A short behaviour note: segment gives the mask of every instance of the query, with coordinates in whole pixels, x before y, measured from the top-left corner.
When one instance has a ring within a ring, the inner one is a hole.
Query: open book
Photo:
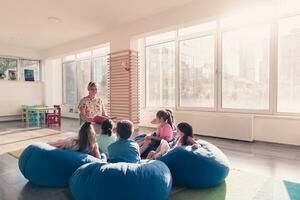
[[[117,117],[113,117],[103,116],[96,116],[93,118],[93,122],[100,124],[104,121],[108,119],[115,120],[113,119],[117,119]]]

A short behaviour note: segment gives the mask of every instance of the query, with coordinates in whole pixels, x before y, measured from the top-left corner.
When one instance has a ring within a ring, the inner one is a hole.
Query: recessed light
[[[48,17],[48,20],[51,22],[57,23],[61,22],[61,19],[56,17]]]

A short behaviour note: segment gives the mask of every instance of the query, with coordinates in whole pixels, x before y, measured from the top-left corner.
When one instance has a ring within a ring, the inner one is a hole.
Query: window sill
[[[32,81],[18,80],[8,80],[0,79],[1,83],[2,81],[5,82],[25,82],[28,83],[26,82],[33,83],[43,83],[43,81]]]

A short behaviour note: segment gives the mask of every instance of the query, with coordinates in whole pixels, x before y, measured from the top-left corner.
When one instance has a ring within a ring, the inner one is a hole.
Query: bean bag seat
[[[203,147],[193,150],[191,146],[187,146],[177,147],[158,159],[166,164],[169,168],[171,172],[173,180],[173,184],[177,186],[192,188],[206,188],[215,186],[219,184],[224,181],[228,174],[230,169],[228,160],[224,153],[214,145],[203,140],[196,141]]]
[[[69,186],[74,198],[77,200],[119,200],[123,199],[134,200],[166,200],[171,190],[172,184],[172,179],[171,174],[167,166],[163,162],[151,160],[153,161],[144,161],[139,164],[119,162],[121,163],[91,163],[82,166],[71,176]]]
[[[56,148],[45,143],[37,143],[27,147],[23,152],[20,157],[18,162],[20,171],[24,176],[27,179],[32,183],[42,186],[51,187],[67,187],[71,176],[81,165],[100,160],[89,155],[73,151],[64,150]]]

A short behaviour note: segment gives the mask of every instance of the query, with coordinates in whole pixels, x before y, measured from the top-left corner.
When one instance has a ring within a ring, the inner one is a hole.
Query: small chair
[[[33,106],[26,106],[26,113],[27,117],[26,122],[28,126],[37,126],[37,112],[33,109],[37,106],[31,105]]]
[[[28,115],[27,111],[28,113],[27,108],[27,106],[26,105],[22,105],[21,108],[22,122],[27,122],[28,116],[26,115]]]
[[[61,124],[61,109],[59,105],[54,105],[54,112],[52,113],[47,113],[46,115],[46,119],[47,127],[48,127],[53,124],[58,124],[60,128]]]

